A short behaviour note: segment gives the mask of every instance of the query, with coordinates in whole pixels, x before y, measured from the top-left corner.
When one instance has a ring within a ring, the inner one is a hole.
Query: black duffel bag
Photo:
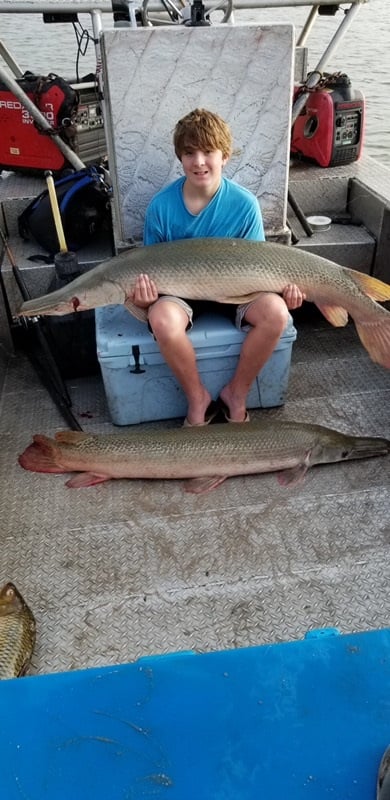
[[[69,251],[76,251],[92,241],[98,233],[105,230],[110,231],[111,227],[110,202],[111,189],[104,179],[104,172],[97,167],[92,166],[62,177],[54,182],[66,244]],[[59,246],[48,189],[45,189],[30,203],[18,217],[19,235],[26,240],[32,238],[43,248],[52,255],[58,252]]]

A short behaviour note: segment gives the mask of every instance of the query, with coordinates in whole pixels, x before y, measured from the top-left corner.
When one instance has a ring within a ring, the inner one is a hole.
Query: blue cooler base
[[[187,402],[182,390],[168,366],[164,361],[158,347],[147,326],[137,320],[122,306],[108,306],[95,310],[97,353],[111,419],[115,425],[128,425],[144,422],[186,416]],[[213,398],[217,398],[222,388],[229,382],[236,368],[241,347],[246,334],[237,330],[230,320],[221,316],[202,315],[195,322],[189,334],[196,352],[198,368],[203,382]],[[284,403],[288,385],[292,346],[296,338],[296,331],[292,322],[280,340],[275,350],[253,384],[247,399],[247,407],[252,408],[280,406]]]
[[[374,800],[378,765],[390,738],[390,629],[348,635],[319,631],[302,641],[203,654],[185,653],[143,658],[132,664],[0,681],[0,727],[2,731],[0,753],[1,797],[9,800],[233,800]]]

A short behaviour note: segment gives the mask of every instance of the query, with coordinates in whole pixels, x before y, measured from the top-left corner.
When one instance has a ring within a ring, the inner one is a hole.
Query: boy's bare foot
[[[212,419],[216,416],[218,409],[216,405],[212,399],[210,394],[205,390],[202,401],[189,403],[187,414],[184,424],[185,427],[206,425],[210,423]]]
[[[249,415],[246,408],[245,403],[241,398],[239,399],[234,397],[233,393],[229,391],[229,387],[227,386],[220,392],[220,399],[226,408],[222,408],[222,409],[226,419],[230,422],[245,422],[249,421]]]

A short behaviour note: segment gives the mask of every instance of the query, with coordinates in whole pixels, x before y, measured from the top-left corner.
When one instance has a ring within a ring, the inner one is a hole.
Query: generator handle
[[[63,154],[67,160],[77,171],[85,168],[85,164],[81,161],[74,151],[63,141],[59,135],[54,132],[52,127],[44,116],[19,85],[16,80],[5,71],[0,64],[0,79],[7,87],[11,93],[17,97],[21,103],[27,110],[43,130],[50,132],[51,137]]]
[[[334,53],[343,37],[346,33],[348,28],[352,23],[356,15],[360,10],[361,4],[366,0],[358,0],[358,4],[352,6],[346,11],[343,19],[317,65],[308,78],[306,82],[307,89],[313,89],[320,81],[326,65]],[[305,87],[293,104],[291,124],[293,125],[306,104],[307,99],[310,93],[309,91],[305,91]]]

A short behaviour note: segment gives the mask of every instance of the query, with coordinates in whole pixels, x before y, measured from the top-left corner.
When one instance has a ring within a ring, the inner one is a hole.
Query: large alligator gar
[[[155,281],[159,294],[172,294],[189,299],[201,299],[236,304],[248,302],[263,291],[282,292],[289,283],[295,283],[306,295],[307,300],[314,302],[330,323],[336,326],[345,326],[349,313],[354,320],[360,339],[374,361],[390,369],[390,312],[374,302],[390,300],[390,286],[361,272],[340,266],[326,259],[293,247],[280,244],[234,239],[207,238],[182,240],[133,248],[112,258],[77,278],[66,286],[49,294],[24,302],[20,311],[21,316],[48,315],[62,315],[112,304],[125,304],[129,311],[141,319],[146,319],[146,312],[132,304],[131,295],[136,277],[141,273],[146,273]]]
[[[31,658],[33,649],[35,643],[36,627],[34,616],[21,595],[13,583],[9,582],[3,586],[0,592],[0,679],[4,679],[16,677],[25,673]]]
[[[76,472],[81,473],[67,481],[67,487],[76,488],[93,485],[114,478],[173,479],[193,479],[186,484],[186,491],[197,493],[209,491],[231,476],[278,471],[279,482],[283,485],[295,484],[303,478],[308,468],[314,465],[384,455],[390,453],[390,439],[351,436],[321,426],[289,421],[251,421],[245,424],[215,424],[210,426],[130,432],[119,434],[92,434],[70,431],[58,432],[53,439],[43,435],[35,435],[32,442],[19,458],[19,464],[25,469],[37,472],[58,473]]]

